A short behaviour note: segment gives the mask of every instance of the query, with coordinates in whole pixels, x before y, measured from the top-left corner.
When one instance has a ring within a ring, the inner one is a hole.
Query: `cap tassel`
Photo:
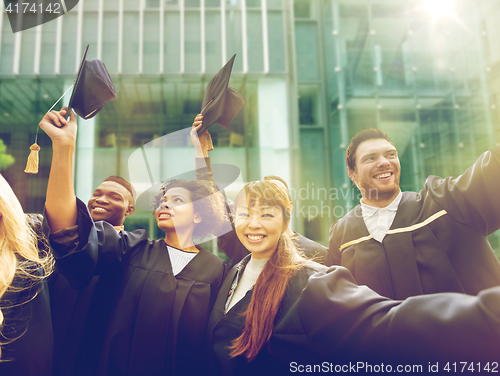
[[[26,168],[24,171],[25,173],[34,174],[38,174],[39,163],[39,159],[38,152],[40,151],[40,147],[37,143],[37,138],[40,125],[38,125],[36,130],[35,139],[35,143],[30,146],[31,151],[28,157]],[[68,92],[74,85],[74,82],[66,91],[51,107],[47,112],[48,114],[57,104]],[[68,111],[69,114],[69,108]]]
[[[212,151],[214,150],[213,143],[210,133],[209,133],[207,129],[206,131],[207,135],[207,151]]]
[[[38,173],[39,161],[38,153],[40,149],[40,148],[36,142],[34,144],[29,147],[31,151],[28,157],[26,168],[24,171],[25,173],[36,174]]]

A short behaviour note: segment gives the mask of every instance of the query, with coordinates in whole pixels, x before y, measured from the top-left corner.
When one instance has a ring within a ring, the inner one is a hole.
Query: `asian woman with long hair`
[[[365,361],[390,362],[408,360],[428,361],[446,359],[482,360],[498,358],[500,354],[497,344],[500,337],[500,287],[486,290],[476,297],[459,294],[438,294],[410,298],[402,302],[390,300],[381,296],[364,286],[358,286],[347,269],[340,267],[329,268],[305,259],[299,254],[284,231],[290,219],[290,203],[284,187],[277,181],[258,181],[247,184],[239,193],[234,203],[234,223],[238,238],[251,253],[231,270],[221,288],[210,319],[208,341],[211,369],[214,375],[272,375],[303,371],[315,365],[324,372],[332,372],[336,366]]]

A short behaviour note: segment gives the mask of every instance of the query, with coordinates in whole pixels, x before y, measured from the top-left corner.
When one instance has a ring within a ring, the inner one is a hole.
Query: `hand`
[[[198,135],[198,131],[203,125],[203,115],[199,114],[196,117],[192,126],[192,130],[190,133],[192,141],[197,151],[197,157],[208,157],[208,151],[214,150],[212,140],[210,134],[207,130]]]
[[[40,122],[39,125],[51,139],[53,143],[53,146],[74,146],[77,133],[76,114],[72,111],[71,111],[69,123],[65,118],[67,107],[65,106],[59,112],[53,111],[46,113]]]

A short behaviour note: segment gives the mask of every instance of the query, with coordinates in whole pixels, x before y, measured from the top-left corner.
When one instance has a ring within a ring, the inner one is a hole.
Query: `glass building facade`
[[[214,163],[232,163],[241,169],[241,179],[225,193],[232,198],[242,183],[277,174],[289,182],[295,205],[292,229],[326,245],[329,226],[359,202],[359,194],[345,172],[345,150],[351,137],[362,129],[377,127],[387,133],[398,149],[402,166],[401,189],[419,191],[428,175],[459,176],[483,152],[500,143],[500,47],[494,37],[500,30],[500,4],[493,0],[404,0],[80,0],[77,6],[62,17],[32,29],[13,34],[5,10],[0,20],[0,136],[17,162],[2,172],[18,195],[26,211],[42,212],[51,156],[51,140],[40,131],[40,171],[37,176],[22,173],[40,118],[73,82],[85,44],[91,44],[88,57],[104,60],[119,95],[93,119],[79,122],[75,169],[76,195],[87,201],[95,187],[108,175],[120,175],[133,181],[136,171],[129,171],[128,159],[135,150],[161,136],[189,127],[200,109],[206,85],[227,60],[236,53],[230,85],[242,93],[247,102],[228,131],[220,127],[211,127],[215,148],[211,155]],[[177,171],[194,169],[193,148],[186,137],[165,148],[159,147],[155,177],[159,182]],[[126,221],[126,228],[147,228],[159,238],[152,214],[138,211]],[[500,234],[489,236],[493,246],[500,255]]]

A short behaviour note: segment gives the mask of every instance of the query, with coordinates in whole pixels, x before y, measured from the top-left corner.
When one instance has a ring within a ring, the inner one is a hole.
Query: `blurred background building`
[[[73,82],[85,44],[90,44],[89,57],[104,60],[119,95],[92,120],[80,121],[75,166],[76,192],[85,201],[96,187],[108,175],[120,175],[133,181],[127,159],[137,148],[161,136],[189,127],[200,108],[206,84],[231,56],[237,53],[230,85],[242,93],[248,102],[228,130],[212,126],[215,151],[211,153],[213,162],[236,164],[241,170],[241,184],[273,173],[289,181],[295,203],[293,229],[326,245],[329,226],[359,202],[359,194],[345,173],[345,150],[352,135],[365,128],[378,127],[388,134],[398,149],[402,166],[401,189],[420,191],[427,175],[458,176],[484,152],[500,142],[500,41],[500,2],[493,0],[84,0],[67,14],[41,26],[13,34],[4,9],[0,24],[0,138],[16,161],[2,172],[18,195],[26,211],[42,212],[51,156],[50,139],[40,131],[40,174],[28,176],[23,172],[39,119]],[[187,171],[194,169],[191,143],[187,138],[159,151],[158,177],[170,177],[169,165],[182,166]],[[126,221],[126,228],[148,228],[159,237],[152,215],[139,211]],[[490,236],[492,245],[500,256],[500,233]]]

